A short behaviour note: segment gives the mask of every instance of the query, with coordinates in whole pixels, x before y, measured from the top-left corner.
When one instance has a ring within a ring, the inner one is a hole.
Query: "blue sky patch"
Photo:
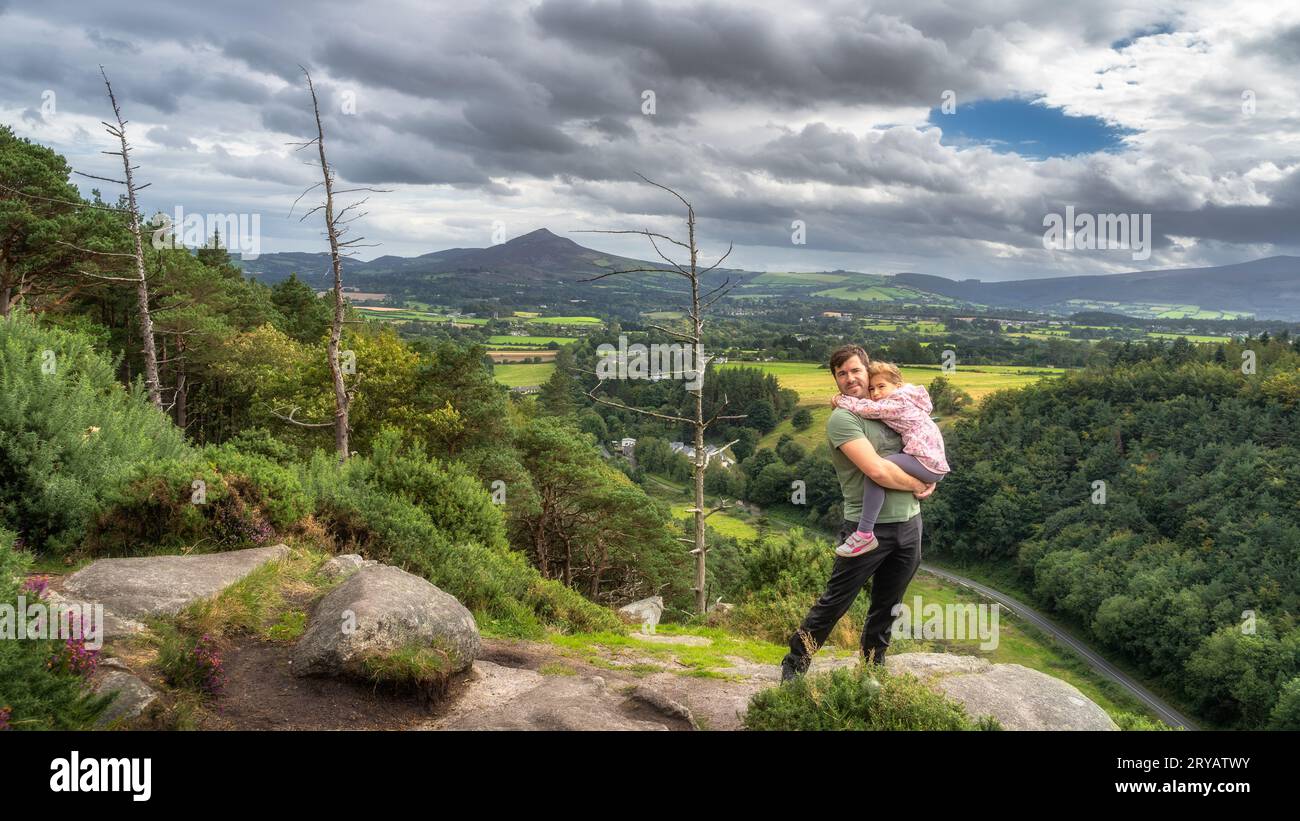
[[[1016,153],[1031,159],[1042,159],[1123,149],[1122,137],[1135,132],[1108,124],[1099,118],[1067,116],[1062,110],[1019,99],[999,99],[957,105],[953,114],[944,114],[938,107],[930,111],[928,122],[943,130],[942,144],[960,145],[981,144],[1003,153]]]
[[[1125,38],[1118,40],[1111,44],[1111,48],[1117,51],[1124,49],[1139,39],[1160,34],[1167,34],[1171,33],[1175,30],[1172,23],[1162,23],[1139,31]]]

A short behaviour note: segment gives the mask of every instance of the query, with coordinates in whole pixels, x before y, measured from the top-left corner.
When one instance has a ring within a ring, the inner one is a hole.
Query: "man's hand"
[[[911,476],[895,464],[886,460],[879,456],[867,438],[863,437],[842,444],[839,449],[869,478],[883,488],[909,491],[915,493],[923,491],[927,484]]]

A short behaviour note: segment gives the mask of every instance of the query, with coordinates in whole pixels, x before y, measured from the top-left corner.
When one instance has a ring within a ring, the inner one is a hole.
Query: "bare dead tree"
[[[362,237],[343,241],[349,223],[364,216],[366,212],[354,212],[366,202],[366,198],[336,210],[335,195],[363,191],[380,191],[372,188],[335,189],[335,174],[327,159],[322,123],[317,96],[309,70],[300,65],[305,76],[311,97],[317,132],[316,138],[296,144],[298,151],[314,144],[318,150],[322,182],[309,187],[295,202],[317,187],[323,187],[324,201],[305,213],[300,221],[319,211],[323,211],[330,248],[333,279],[333,313],[327,351],[335,402],[335,415],[332,423],[307,423],[292,418],[298,409],[294,407],[287,416],[273,411],[280,419],[304,427],[324,427],[332,424],[335,432],[336,449],[341,464],[349,457],[349,412],[356,384],[350,390],[344,382],[340,354],[340,342],[345,313],[345,304],[342,288],[342,258],[350,254],[351,249],[362,246]]]
[[[694,537],[682,540],[693,545],[692,553],[696,560],[694,587],[697,613],[706,613],[706,559],[708,548],[705,537],[705,519],[725,508],[726,500],[712,509],[705,510],[704,477],[711,456],[705,450],[705,432],[714,422],[745,418],[745,415],[722,415],[728,403],[724,394],[721,404],[711,418],[704,418],[703,388],[707,362],[702,343],[704,312],[731,290],[730,278],[708,292],[702,294],[704,276],[718,267],[731,253],[733,245],[713,264],[702,268],[699,264],[699,252],[696,240],[696,215],[692,205],[679,192],[637,174],[642,180],[669,193],[682,203],[686,210],[686,239],[682,240],[648,230],[602,230],[584,231],[594,233],[637,234],[645,237],[657,253],[671,268],[639,267],[607,272],[580,282],[591,282],[612,276],[636,273],[665,273],[677,275],[687,280],[690,288],[689,331],[683,332],[659,325],[646,323],[652,328],[688,344],[694,355],[694,368],[682,368],[696,385],[686,390],[693,395],[693,415],[689,417],[661,413],[631,406],[597,395],[605,381],[597,370],[597,383],[586,395],[595,402],[659,419],[691,425],[694,433],[694,505],[689,509],[694,515]],[[656,239],[680,247],[690,258],[684,263],[679,263],[665,254]],[[722,446],[719,452],[735,442]]]
[[[135,285],[137,296],[137,313],[141,331],[146,386],[150,402],[158,409],[162,409],[161,387],[157,351],[151,312],[148,282],[145,269],[141,224],[137,193],[150,185],[136,186],[133,172],[140,167],[131,165],[129,144],[126,135],[127,121],[123,120],[120,108],[102,64],[101,71],[117,124],[103,123],[108,133],[119,141],[121,151],[105,151],[100,153],[121,157],[125,178],[121,180],[77,172],[81,176],[122,185],[126,187],[128,225],[133,241],[134,250],[132,254],[92,252],[112,256],[131,256],[134,262],[134,276],[113,277],[81,272],[85,275],[103,280],[129,282]]]

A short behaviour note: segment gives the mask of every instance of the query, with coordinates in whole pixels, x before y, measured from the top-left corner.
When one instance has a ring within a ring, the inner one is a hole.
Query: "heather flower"
[[[38,575],[27,578],[22,585],[22,591],[34,593],[40,598],[46,598],[50,578],[48,575]]]
[[[75,613],[68,613],[71,634],[62,645],[57,648],[47,662],[47,668],[65,670],[88,678],[94,674],[98,666],[100,651],[86,646],[79,620]]]
[[[12,708],[8,706],[0,707],[0,731],[3,731],[11,729],[9,722],[12,712]]]
[[[225,677],[222,660],[218,649],[209,635],[205,634],[197,641],[192,653],[196,670],[199,675],[199,683],[202,690],[212,695],[220,694],[225,684]]]

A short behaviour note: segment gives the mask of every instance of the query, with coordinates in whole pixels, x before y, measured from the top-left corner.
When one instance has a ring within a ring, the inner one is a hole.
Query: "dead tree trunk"
[[[729,292],[730,279],[702,296],[701,291],[703,276],[718,267],[731,253],[731,246],[714,264],[702,269],[698,265],[699,250],[696,241],[696,216],[692,205],[675,190],[639,175],[642,180],[666,191],[678,199],[686,208],[687,237],[684,241],[646,230],[593,231],[599,233],[638,234],[646,237],[659,255],[671,268],[636,268],[610,272],[581,281],[588,282],[615,275],[633,273],[666,273],[679,275],[688,280],[690,287],[690,332],[686,333],[650,323],[648,326],[688,344],[694,360],[693,365],[686,368],[694,385],[686,388],[693,396],[693,417],[664,414],[626,405],[595,395],[605,382],[597,371],[598,382],[587,394],[593,401],[657,418],[691,425],[694,433],[693,498],[693,538],[682,540],[693,545],[691,552],[695,557],[695,573],[694,588],[697,612],[703,614],[707,608],[706,588],[708,547],[705,536],[705,519],[725,507],[726,502],[710,510],[705,510],[704,477],[709,461],[704,439],[707,428],[716,421],[746,418],[745,415],[721,415],[727,404],[725,395],[719,409],[707,420],[704,415],[703,389],[707,362],[702,343],[703,312]],[[677,245],[689,255],[689,261],[683,266],[665,255],[658,245],[656,238]]]
[[[333,174],[327,161],[320,113],[317,96],[309,73],[304,69],[312,99],[314,116],[318,131],[316,142],[323,179],[325,195],[324,209],[326,226],[330,247],[333,277],[333,292],[334,306],[328,348],[328,357],[336,406],[334,426],[336,448],[340,462],[346,461],[349,454],[349,415],[350,397],[344,384],[342,366],[340,360],[340,344],[344,313],[340,245],[333,200],[334,195]]]
[[[141,224],[137,198],[137,192],[148,185],[136,187],[133,173],[139,166],[131,166],[128,143],[125,131],[127,123],[123,118],[110,83],[101,65],[101,71],[113,109],[117,125],[104,123],[108,132],[119,140],[121,150],[102,152],[121,157],[124,169],[124,180],[117,180],[101,177],[96,178],[125,185],[127,193],[129,228],[133,241],[135,271],[131,281],[135,283],[137,299],[137,312],[141,330],[145,382],[150,402],[158,409],[162,410],[161,387],[157,351],[153,327],[148,286],[145,270]]]
[[[309,71],[300,65],[308,83],[317,131],[317,137],[297,145],[299,149],[315,144],[317,148],[323,181],[308,188],[299,198],[318,186],[324,187],[325,201],[310,210],[300,219],[305,219],[317,211],[323,211],[330,248],[333,277],[332,289],[334,304],[327,354],[335,403],[335,414],[332,422],[307,423],[292,418],[299,408],[292,408],[287,415],[273,409],[272,414],[284,420],[303,427],[334,427],[335,444],[340,464],[349,458],[350,406],[357,381],[349,388],[343,379],[344,371],[341,360],[341,337],[346,308],[342,290],[342,258],[361,243],[362,238],[342,240],[349,223],[366,215],[363,211],[349,216],[349,212],[366,203],[365,198],[339,209],[335,205],[335,195],[363,191],[379,191],[383,190],[366,187],[339,190],[335,188],[335,174],[327,159],[318,98]]]

